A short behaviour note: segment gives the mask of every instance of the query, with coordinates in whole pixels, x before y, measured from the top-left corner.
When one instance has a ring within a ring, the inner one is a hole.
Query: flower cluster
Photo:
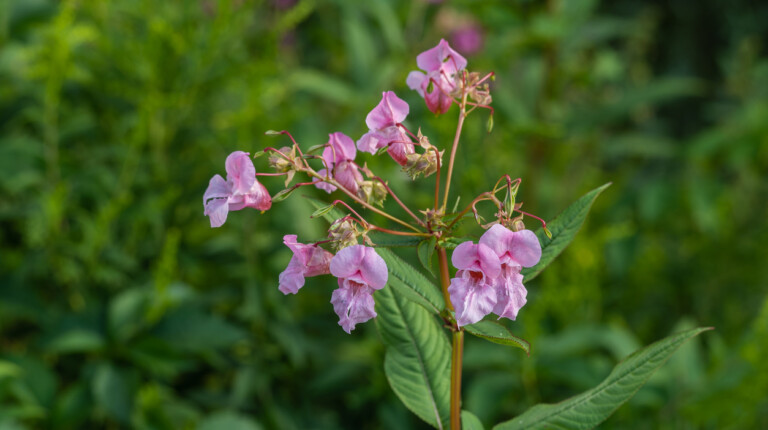
[[[535,234],[531,230],[512,231],[499,224],[495,224],[484,233],[477,244],[468,241],[457,246],[452,256],[452,263],[458,270],[448,289],[452,303],[455,309],[457,325],[462,326],[478,322],[485,316],[492,312],[499,316],[515,320],[518,312],[526,302],[527,291],[523,285],[522,267],[533,267],[541,258],[541,247]]]
[[[339,204],[352,212],[331,222],[326,240],[307,244],[299,243],[295,234],[284,235],[283,242],[294,253],[286,268],[279,276],[278,289],[285,294],[297,294],[309,276],[332,275],[338,279],[338,288],[333,291],[330,302],[339,318],[339,325],[349,334],[358,324],[376,317],[373,292],[386,286],[388,274],[386,263],[377,253],[368,234],[372,230],[401,236],[411,236],[422,242],[448,237],[455,222],[444,219],[457,136],[449,162],[443,206],[438,206],[440,169],[443,151],[432,145],[420,129],[413,133],[403,124],[409,113],[409,105],[392,91],[384,91],[380,101],[365,118],[368,131],[356,141],[341,132],[330,133],[327,143],[303,151],[288,132],[267,132],[288,135],[294,144],[290,147],[266,148],[274,173],[257,173],[249,153],[237,151],[227,157],[225,165],[227,179],[215,174],[204,194],[204,215],[209,216],[212,227],[220,227],[226,220],[228,212],[250,207],[265,211],[300,186],[313,186],[329,193],[340,192],[359,205],[409,229],[405,231],[390,230],[370,223],[343,201],[337,200],[315,213],[324,215]],[[526,291],[522,284],[521,268],[534,265],[540,258],[541,250],[536,236],[521,225],[522,214],[513,220],[511,212],[520,210],[514,201],[518,183],[506,176],[506,184],[478,197],[460,214],[451,219],[458,220],[470,209],[478,216],[474,205],[479,201],[490,200],[496,203],[499,221],[521,231],[512,231],[496,223],[476,243],[464,242],[455,249],[452,260],[458,270],[449,287],[446,275],[443,286],[455,311],[455,328],[476,322],[492,312],[499,316],[514,319],[526,300]],[[493,77],[492,73],[484,76],[466,71],[467,60],[442,40],[437,46],[417,55],[417,64],[424,72],[414,71],[407,77],[407,85],[417,91],[431,111],[440,114],[447,112],[455,101],[460,105],[462,122],[468,111],[483,107],[493,112],[487,80]],[[411,179],[436,174],[435,206],[422,212],[424,219],[417,217],[366,164],[357,164],[357,151],[374,154],[387,153]],[[256,176],[285,176],[285,189],[271,197]],[[413,219],[410,223],[378,209],[388,195]],[[306,174],[312,180],[289,186],[297,172]],[[496,192],[508,191],[504,203],[496,198]]]

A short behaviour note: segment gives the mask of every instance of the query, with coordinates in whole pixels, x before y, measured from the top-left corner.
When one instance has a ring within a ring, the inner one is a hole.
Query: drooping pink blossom
[[[356,194],[359,187],[358,183],[362,181],[363,177],[359,171],[358,166],[353,162],[356,156],[355,142],[351,138],[340,132],[336,132],[329,135],[329,140],[327,145],[323,152],[322,157],[324,164],[328,167],[318,171],[319,174],[325,177],[330,176],[351,192]],[[330,193],[336,190],[336,186],[316,179],[316,187]]]
[[[417,91],[424,98],[428,107],[433,113],[440,114],[447,112],[453,101],[449,94],[456,89],[459,72],[467,66],[467,60],[454,50],[450,46],[445,40],[441,39],[437,46],[421,53],[417,57],[417,66],[426,73],[415,71],[410,72],[406,80],[407,85],[412,89]]]
[[[361,245],[354,245],[342,249],[334,256],[330,263],[330,273],[338,279],[339,288],[332,293],[331,303],[340,319],[339,324],[348,334],[354,329],[356,324],[367,321],[377,315],[374,308],[373,292],[384,287],[387,281],[388,275],[386,263],[372,248]]]
[[[514,232],[499,224],[495,224],[481,236],[479,243],[487,246],[492,249],[499,258],[501,265],[501,272],[496,285],[497,300],[492,312],[499,316],[515,320],[519,311],[526,303],[527,291],[523,285],[523,276],[521,272],[522,267],[532,267],[540,260],[542,252],[540,244],[535,234],[529,230],[523,230]]]
[[[479,321],[493,310],[497,302],[497,293],[495,287],[495,282],[501,271],[501,266],[499,258],[491,248],[483,244],[475,244],[469,241],[463,243],[456,247],[452,255],[452,263],[458,270],[448,289],[455,312],[457,324],[461,326],[472,324]]]
[[[226,182],[218,173],[212,177],[203,196],[204,214],[210,218],[211,227],[220,227],[226,220],[229,211],[235,211],[250,207],[261,210],[268,210],[271,206],[271,198],[267,190],[256,178],[256,170],[248,153],[240,151],[235,151],[228,156],[225,163],[225,169],[227,173]]]
[[[381,148],[386,147],[389,154],[398,164],[405,165],[407,161],[406,156],[415,152],[413,143],[399,124],[406,118],[409,112],[408,103],[397,97],[393,91],[385,91],[382,96],[382,101],[366,116],[366,124],[369,128],[369,132],[362,136],[357,142],[357,146],[360,151],[368,152],[374,154]]]
[[[297,235],[284,235],[284,244],[290,248],[293,253],[293,255],[287,267],[279,276],[279,290],[285,294],[296,294],[305,282],[305,277],[311,277],[330,273],[330,262],[333,257],[333,254],[316,245],[302,244],[297,242]]]

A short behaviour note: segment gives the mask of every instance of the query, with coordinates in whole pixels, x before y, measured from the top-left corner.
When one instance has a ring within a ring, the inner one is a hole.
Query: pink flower
[[[203,197],[204,209],[204,214],[210,217],[211,227],[220,227],[226,220],[229,211],[236,211],[246,207],[250,207],[261,210],[268,210],[271,206],[271,198],[265,187],[259,183],[255,176],[256,172],[252,161],[247,153],[240,151],[235,151],[228,156],[225,163],[227,178],[226,182],[219,174],[214,175],[211,179]]]
[[[473,24],[469,24],[454,31],[451,36],[452,43],[460,50],[466,54],[471,55],[481,50],[483,46],[483,37],[482,30],[477,26]]]
[[[437,46],[417,55],[417,66],[427,74],[417,71],[411,71],[406,80],[407,85],[424,97],[428,107],[433,113],[439,114],[447,112],[452,103],[452,99],[449,95],[456,89],[457,74],[466,67],[467,63],[466,59],[452,49],[445,40],[441,39]]]
[[[515,320],[519,311],[526,303],[527,291],[522,283],[523,279],[521,272],[522,267],[532,267],[540,260],[542,252],[540,244],[535,234],[529,230],[523,230],[514,232],[499,224],[496,224],[483,234],[479,240],[479,244],[485,245],[492,249],[499,258],[501,265],[501,273],[496,285],[497,300],[492,312],[499,316]]]
[[[406,155],[415,152],[413,144],[399,124],[406,118],[409,112],[409,107],[407,103],[396,96],[394,92],[388,91],[383,93],[382,100],[367,116],[365,121],[370,130],[357,141],[357,146],[360,151],[368,152],[374,154],[381,148],[386,147],[389,154],[399,165],[405,165],[407,161]]]
[[[385,287],[388,275],[386,263],[372,248],[361,245],[354,245],[342,249],[334,256],[330,263],[330,273],[338,279],[339,288],[332,293],[331,303],[340,319],[339,324],[347,333],[351,333],[357,323],[365,322],[377,315],[374,309],[373,291]]]
[[[305,282],[305,277],[310,277],[330,273],[329,267],[333,254],[316,245],[312,245],[297,243],[297,235],[284,235],[284,244],[289,247],[294,254],[285,270],[279,276],[279,290],[285,294],[296,294]]]
[[[472,324],[479,321],[493,310],[497,302],[497,293],[495,287],[496,279],[501,271],[500,261],[494,250],[483,244],[475,244],[468,241],[457,246],[452,255],[452,263],[458,270],[448,289],[451,301],[454,306],[457,324],[461,326]]]
[[[359,187],[358,183],[363,180],[357,165],[353,161],[356,156],[356,150],[354,141],[343,133],[336,132],[329,135],[329,139],[328,146],[323,150],[322,158],[327,166],[331,169],[330,175],[327,169],[321,169],[317,172],[324,177],[330,176],[351,192],[356,194]],[[329,183],[316,180],[316,187],[330,193],[336,190],[336,186]]]

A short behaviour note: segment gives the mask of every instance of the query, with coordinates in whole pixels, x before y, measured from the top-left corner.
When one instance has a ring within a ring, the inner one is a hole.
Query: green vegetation
[[[317,208],[310,199],[291,198],[262,214],[251,209],[232,213],[224,226],[213,231],[203,213],[202,196],[212,174],[223,173],[224,158],[235,149],[252,152],[287,144],[286,136],[264,136],[265,130],[290,130],[304,147],[321,144],[336,130],[358,139],[367,129],[363,119],[385,90],[393,90],[412,106],[407,123],[420,124],[433,144],[444,147],[451,143],[454,123],[436,118],[404,83],[418,53],[448,38],[472,24],[482,31],[483,49],[465,53],[473,70],[495,71],[493,133],[487,134],[485,112],[471,116],[466,123],[451,191],[465,203],[504,173],[523,178],[519,196],[528,210],[551,220],[575,199],[608,182],[571,246],[527,285],[528,301],[516,322],[500,321],[506,330],[530,343],[530,353],[466,336],[463,391],[465,427],[503,422],[542,402],[553,404],[611,379],[610,370],[640,346],[703,325],[716,329],[685,344],[600,429],[768,428],[768,212],[768,6],[754,2],[570,1],[458,1],[445,4],[399,0],[166,1],[130,0],[99,1],[9,0],[0,5],[0,429],[136,428],[141,429],[415,429],[427,426],[402,403],[387,382],[385,368],[400,365],[385,349],[374,324],[362,324],[349,336],[340,329],[329,301],[333,278],[314,278],[297,296],[285,297],[277,289],[277,278],[292,254],[282,243],[283,234],[298,234],[301,242],[322,239],[328,222],[308,218]],[[433,178],[411,182],[387,156],[366,160],[391,179],[390,186],[414,207],[431,205]],[[393,287],[427,303],[442,301],[394,279]],[[414,249],[396,249],[397,254],[432,280]],[[273,194],[282,188],[282,178],[259,178]],[[377,294],[394,306],[399,299],[388,288]],[[408,318],[418,320],[423,309],[408,303]],[[477,237],[479,230],[466,221],[465,234]],[[301,191],[327,201],[327,194]],[[262,157],[256,169],[268,170]]]

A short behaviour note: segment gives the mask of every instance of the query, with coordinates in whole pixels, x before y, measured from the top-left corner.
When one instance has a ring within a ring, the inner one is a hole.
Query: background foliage
[[[530,358],[517,350],[468,338],[465,357],[464,405],[487,426],[516,415],[539,401],[555,402],[596,385],[618,361],[643,344],[696,325],[716,326],[716,330],[689,343],[601,428],[768,428],[768,251],[768,180],[768,6],[756,2],[570,1],[457,1],[453,2],[306,0],[177,2],[12,0],[0,5],[0,428],[280,429],[329,428],[424,428],[391,393],[383,374],[384,351],[373,324],[364,324],[349,337],[338,327],[329,302],[332,279],[313,279],[296,297],[278,293],[277,276],[291,257],[280,238],[295,232],[303,242],[322,237],[326,223],[307,219],[313,208],[305,199],[292,197],[261,216],[255,211],[233,213],[223,228],[212,230],[202,212],[201,197],[211,175],[223,172],[223,159],[233,150],[253,151],[286,143],[263,135],[266,129],[289,129],[306,146],[323,143],[328,132],[342,131],[356,138],[365,133],[364,116],[390,88],[411,104],[410,127],[421,126],[432,142],[445,147],[452,136],[455,112],[436,119],[404,82],[417,54],[444,37],[468,57],[471,70],[496,71],[494,132],[486,135],[483,115],[469,117],[457,163],[456,189],[465,202],[505,173],[522,177],[526,209],[550,219],[583,193],[611,180],[577,239],[548,270],[529,284],[529,303],[509,329],[533,345]],[[411,185],[386,156],[369,163],[415,206],[428,206],[432,179]],[[280,189],[280,180],[264,180],[273,193]],[[481,47],[474,49],[470,34],[480,35]]]

